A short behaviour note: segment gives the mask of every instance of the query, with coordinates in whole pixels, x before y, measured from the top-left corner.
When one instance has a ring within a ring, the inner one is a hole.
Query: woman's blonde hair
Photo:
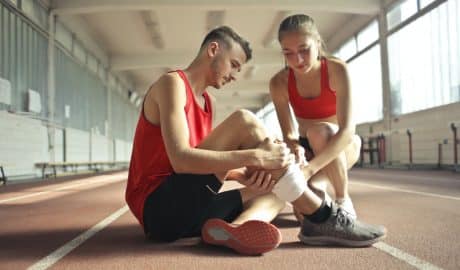
[[[318,30],[314,21],[310,16],[303,14],[296,14],[288,17],[284,19],[281,23],[279,27],[278,34],[278,39],[281,43],[282,37],[283,39],[284,34],[291,32],[297,32],[305,34],[312,37],[317,40],[318,40],[319,44],[319,57],[326,56],[328,55],[325,44]]]

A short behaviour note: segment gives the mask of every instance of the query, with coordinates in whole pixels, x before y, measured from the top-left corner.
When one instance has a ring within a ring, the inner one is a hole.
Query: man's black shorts
[[[219,218],[231,223],[243,210],[241,195],[238,190],[233,190],[220,193],[217,193],[223,184],[213,175],[173,174],[166,179],[157,189],[150,194],[146,200],[144,208],[144,229],[149,238],[162,241],[173,241],[183,237],[199,236],[201,233],[201,229],[206,220],[213,218]]]

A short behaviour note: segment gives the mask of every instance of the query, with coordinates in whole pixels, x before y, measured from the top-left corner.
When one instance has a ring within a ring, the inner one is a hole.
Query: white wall
[[[66,162],[86,162],[90,160],[90,133],[88,132],[70,128],[66,128]]]
[[[21,116],[14,115],[4,111],[0,111],[0,163],[3,167],[7,177],[24,176],[35,177],[39,171],[34,168],[34,163],[49,161],[47,128],[42,125],[40,121]]]
[[[132,147],[132,143],[127,142],[117,139],[115,139],[115,161],[123,161],[130,160],[131,156]]]
[[[108,138],[104,136],[100,135],[92,134],[91,137],[91,160],[92,162],[103,161],[109,161],[113,159],[109,156],[109,144],[110,142]]]
[[[442,149],[442,164],[452,165],[454,161],[453,154],[453,133],[450,127],[450,123],[455,122],[460,132],[460,103],[455,103],[435,108],[412,113],[391,119],[391,128],[386,130],[381,122],[369,124],[362,124],[357,127],[357,133],[365,137],[370,136],[375,136],[382,133],[387,137],[387,161],[391,161],[395,163],[401,163],[405,164],[409,163],[409,141],[406,131],[410,129],[412,134],[413,164],[438,164],[438,144],[443,142]],[[458,148],[460,152],[460,144]]]

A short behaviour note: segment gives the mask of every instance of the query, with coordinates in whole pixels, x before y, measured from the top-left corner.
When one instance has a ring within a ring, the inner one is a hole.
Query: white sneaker
[[[353,205],[352,201],[350,197],[345,197],[347,198],[337,199],[335,201],[339,208],[340,208],[343,210],[348,213],[351,218],[356,220],[357,219],[357,215]]]

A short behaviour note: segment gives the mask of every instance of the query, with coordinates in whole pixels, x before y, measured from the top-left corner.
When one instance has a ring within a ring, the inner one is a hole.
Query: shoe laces
[[[347,211],[341,208],[338,208],[337,213],[337,219],[338,223],[347,227],[353,226],[354,224],[353,219],[351,219],[349,215],[350,215]]]

